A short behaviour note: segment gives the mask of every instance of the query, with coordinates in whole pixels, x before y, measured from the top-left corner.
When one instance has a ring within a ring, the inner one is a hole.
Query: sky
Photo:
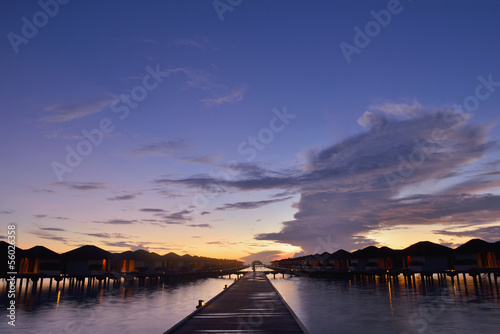
[[[39,244],[61,253],[89,243],[113,252],[141,249],[157,252],[264,261],[297,255],[359,249],[371,245],[401,249],[419,241],[426,240],[454,247],[472,238],[500,241],[500,154],[499,150],[500,60],[500,4],[496,1],[353,1],[266,1],[262,0],[170,1],[4,1],[0,4],[0,96],[0,220],[3,227],[0,238],[7,240],[7,225],[16,224],[16,245],[25,249]]]

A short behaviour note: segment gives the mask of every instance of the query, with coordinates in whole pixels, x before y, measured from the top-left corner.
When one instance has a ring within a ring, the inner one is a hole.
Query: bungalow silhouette
[[[19,256],[20,260],[19,267],[19,274],[35,274],[56,275],[60,275],[62,271],[62,260],[61,255],[43,246],[36,246],[26,250],[22,251]]]
[[[453,250],[451,248],[427,241],[423,241],[412,245],[402,250],[404,267],[415,272],[442,272],[451,269],[451,259]]]
[[[92,245],[86,245],[65,253],[61,254],[64,262],[64,267],[63,272],[69,275],[73,275],[77,276],[81,275],[85,276],[92,275],[99,275],[110,272],[110,267],[111,253]]]
[[[138,250],[134,251],[127,251],[122,253],[116,254],[111,254],[112,270],[121,273],[136,272],[144,272],[151,273],[160,272],[164,271],[164,262],[162,257],[156,253],[150,253],[144,250]]]
[[[170,253],[163,255],[162,258],[164,265],[165,270],[168,271],[177,271],[179,268],[179,263],[181,258],[178,254],[171,252]]]
[[[454,251],[455,256],[454,259],[454,269],[458,271],[465,271],[480,268],[488,268],[499,267],[499,260],[495,251],[495,244],[490,243],[479,239],[473,239],[458,247]]]
[[[342,249],[339,250],[333,253],[328,256],[327,263],[326,265],[327,269],[342,270],[348,269],[349,259],[350,253]]]
[[[4,241],[0,241],[0,251],[2,255],[3,259],[0,264],[0,277],[6,277],[6,273],[9,272],[19,272],[19,267],[20,261],[16,261],[21,255],[23,252],[22,248],[15,247],[15,251],[11,251],[11,255],[14,255],[16,260],[13,260],[9,259],[9,248],[10,244]],[[11,264],[13,263],[15,270],[12,270],[12,268],[9,268],[9,261],[13,261]]]
[[[385,270],[394,269],[401,266],[396,265],[399,263],[398,258],[398,252],[390,248],[385,246],[380,248],[373,246],[369,246],[365,248],[354,252],[349,256],[349,264],[348,266],[351,271],[362,271]]]

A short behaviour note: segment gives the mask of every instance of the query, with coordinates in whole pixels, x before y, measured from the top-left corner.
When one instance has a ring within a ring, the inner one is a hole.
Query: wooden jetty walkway
[[[166,332],[163,334],[202,333],[298,333],[304,334],[308,332],[271,283],[263,272],[249,272],[225,290]]]

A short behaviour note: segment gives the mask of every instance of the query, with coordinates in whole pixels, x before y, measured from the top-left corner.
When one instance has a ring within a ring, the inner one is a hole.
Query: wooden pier
[[[228,288],[163,334],[202,333],[308,333],[305,328],[274,287],[263,272],[249,272]]]

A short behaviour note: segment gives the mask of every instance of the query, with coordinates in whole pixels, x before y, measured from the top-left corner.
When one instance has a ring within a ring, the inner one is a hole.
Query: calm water
[[[406,288],[403,279],[400,280],[399,287],[387,282],[356,284],[347,281],[303,278],[293,278],[271,280],[280,293],[311,333],[470,333],[500,333],[500,299],[494,286],[490,290],[487,281],[483,279],[483,290],[476,295],[471,278],[466,290],[462,282],[459,290],[458,285],[452,286],[449,280],[447,286],[438,287],[436,280],[434,288],[420,286],[418,280],[416,288]]]
[[[460,289],[457,285],[444,287],[425,288],[419,285],[415,288],[407,288],[402,280],[399,287],[387,282],[357,284],[346,281],[300,278],[270,279],[311,333],[498,333],[500,326],[500,299],[494,287],[490,290],[487,281],[483,281],[483,290],[476,294],[470,278],[467,291],[461,281]],[[104,290],[93,296],[83,298],[67,292],[59,293],[53,289],[50,296],[46,287],[41,294],[29,295],[18,300],[15,329],[7,325],[6,316],[0,325],[0,333],[84,334],[89,333],[144,333],[160,334],[196,309],[198,299],[208,300],[220,292],[226,284],[231,284],[234,280],[224,279],[204,279],[196,281],[166,286],[161,285],[153,288],[134,287]],[[3,281],[0,286],[6,286]]]

